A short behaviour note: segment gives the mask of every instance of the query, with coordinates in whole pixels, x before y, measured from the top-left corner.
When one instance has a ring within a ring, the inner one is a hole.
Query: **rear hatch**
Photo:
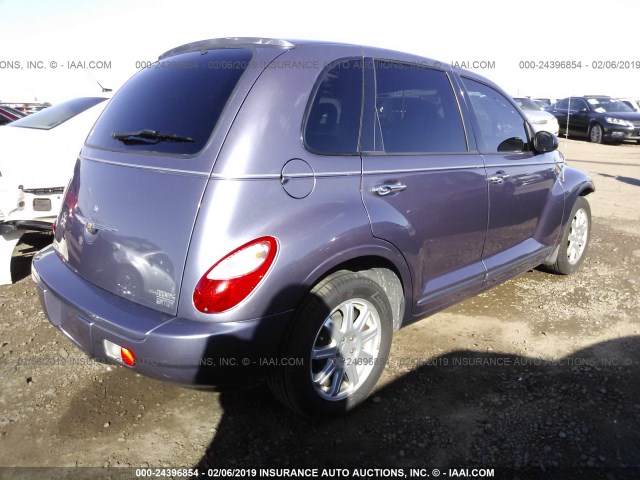
[[[176,52],[136,74],[113,98],[89,135],[79,158],[58,219],[54,245],[67,265],[87,281],[134,302],[171,314],[176,314],[181,282],[190,241],[202,197],[220,147],[244,98],[263,69],[284,50],[280,48],[256,48],[242,47],[209,49],[205,46],[194,51]]]

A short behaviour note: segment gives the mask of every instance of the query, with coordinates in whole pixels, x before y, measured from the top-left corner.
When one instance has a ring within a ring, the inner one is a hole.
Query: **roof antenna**
[[[102,86],[99,82],[96,82],[100,87],[101,88],[103,93],[112,92],[112,89],[110,88],[106,88]]]

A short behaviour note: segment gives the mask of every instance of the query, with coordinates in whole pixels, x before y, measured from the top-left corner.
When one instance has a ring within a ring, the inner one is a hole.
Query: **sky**
[[[634,0],[611,0],[599,3],[597,13],[580,1],[537,0],[533,2],[484,1],[412,2],[401,0],[382,2],[350,2],[343,0],[312,2],[283,0],[274,1],[128,0],[0,0],[0,16],[3,26],[0,42],[0,102],[59,102],[73,97],[100,95],[99,83],[115,91],[146,62],[153,61],[163,52],[189,42],[211,38],[234,36],[328,40],[387,48],[416,54],[472,70],[495,81],[513,96],[530,96],[557,99],[572,95],[596,94],[640,98],[640,50],[636,31],[640,7]]]

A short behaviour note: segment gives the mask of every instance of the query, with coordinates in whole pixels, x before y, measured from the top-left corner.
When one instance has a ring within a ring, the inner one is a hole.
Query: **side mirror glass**
[[[549,152],[554,151],[558,148],[559,144],[558,139],[555,135],[549,132],[545,131],[538,131],[533,138],[533,147],[536,152],[541,153],[545,153]]]

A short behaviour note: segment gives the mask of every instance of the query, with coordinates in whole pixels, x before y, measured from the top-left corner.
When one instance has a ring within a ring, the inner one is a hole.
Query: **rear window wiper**
[[[194,142],[193,138],[172,134],[166,134],[158,131],[145,129],[134,132],[113,132],[112,137],[117,140],[127,143],[157,143],[161,141],[184,142]]]

